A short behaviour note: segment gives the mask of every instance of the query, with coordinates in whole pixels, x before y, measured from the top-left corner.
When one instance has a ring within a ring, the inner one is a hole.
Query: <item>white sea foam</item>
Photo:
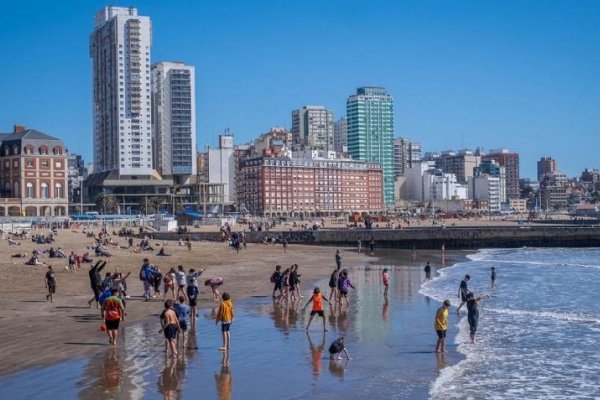
[[[489,282],[488,269],[490,261],[501,264],[500,282],[501,288],[495,291],[495,296],[482,303],[477,345],[469,344],[467,318],[460,319],[456,338],[457,351],[465,356],[464,360],[443,370],[430,388],[430,396],[434,399],[547,399],[552,398],[587,399],[600,398],[600,362],[596,358],[597,345],[600,332],[600,305],[595,299],[596,283],[600,278],[599,249],[539,249],[529,248],[506,251],[486,251],[476,254],[469,263],[442,270],[440,276],[422,286],[421,293],[440,301],[449,296],[456,305],[456,289],[461,278],[468,273],[472,278],[468,288],[481,287]],[[538,266],[548,268],[541,272]]]

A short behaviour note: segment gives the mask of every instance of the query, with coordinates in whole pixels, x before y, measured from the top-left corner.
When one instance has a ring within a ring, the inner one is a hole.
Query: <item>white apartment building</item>
[[[467,186],[457,182],[456,175],[443,172],[433,166],[434,162],[416,162],[413,166],[406,169],[404,176],[404,191],[406,198],[401,200],[422,201],[453,200],[464,200],[468,198],[468,190]]]
[[[96,14],[94,30],[90,36],[90,55],[93,67],[94,165],[95,172],[117,171],[120,176],[150,175],[153,169],[152,160],[151,103],[151,75],[150,70],[151,38],[151,22],[149,17],[137,15],[137,9],[133,8],[106,6]]]
[[[477,176],[470,178],[470,182],[471,196],[473,200],[487,200],[489,205],[489,212],[501,212],[501,181],[499,177],[493,177],[484,173],[483,175]]]
[[[291,130],[293,142],[296,149],[319,150],[334,150],[334,135],[333,112],[322,106],[304,106],[303,108],[292,111],[292,128]]]
[[[189,178],[197,173],[197,166],[195,158],[196,140],[195,87],[195,67],[178,62],[160,62],[152,65],[152,113],[153,153],[154,166],[159,173],[164,176],[173,176],[176,183],[183,184],[187,182]]]
[[[217,184],[224,184],[224,203],[229,204],[236,203],[235,194],[236,190],[235,185],[235,177],[236,169],[234,152],[233,135],[223,134],[219,136],[219,148],[215,149],[208,149],[208,183]]]
[[[425,172],[423,176],[424,196],[423,200],[429,201],[446,200],[466,200],[468,197],[468,189],[466,185],[459,184],[455,175],[453,174],[444,173],[439,170],[430,170]]]
[[[411,167],[406,169],[404,175],[405,179],[405,186],[406,200],[423,200],[425,197],[424,190],[423,177],[426,171],[427,171],[435,167],[433,162],[417,162]]]

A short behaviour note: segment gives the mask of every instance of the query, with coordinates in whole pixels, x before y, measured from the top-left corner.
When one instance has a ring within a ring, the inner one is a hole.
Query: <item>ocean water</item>
[[[477,294],[491,294],[481,303],[477,343],[470,344],[466,312],[457,320],[455,308],[451,308],[450,329],[459,331],[454,339],[458,350],[466,358],[458,363],[442,370],[439,377],[431,386],[430,395],[432,399],[594,399],[600,398],[600,301],[597,290],[600,286],[600,249],[559,249],[524,248],[507,250],[484,250],[470,257],[470,261],[440,270],[440,276],[422,286],[421,293],[440,301],[448,297],[455,306],[459,304],[457,296],[458,285],[466,273],[470,275],[469,289]],[[496,267],[498,289],[490,289],[490,269]]]
[[[299,304],[275,306],[269,296],[234,302],[237,317],[232,327],[232,349],[229,357],[216,350],[221,344],[220,331],[213,319],[216,309],[202,309],[196,331],[183,356],[176,360],[164,358],[162,336],[158,334],[158,317],[152,317],[144,324],[124,325],[116,349],[108,346],[91,356],[55,365],[39,368],[0,378],[1,398],[20,399],[76,398],[83,399],[309,399],[425,399],[429,397],[430,385],[444,368],[462,360],[451,342],[449,355],[433,354],[436,338],[433,328],[433,320],[438,303],[418,293],[423,281],[422,265],[387,265],[350,266],[350,276],[358,289],[350,291],[351,307],[325,309],[328,332],[324,336],[321,318],[314,319],[308,335],[305,330],[309,312],[301,310],[314,286],[303,283],[302,293],[306,296]],[[329,361],[328,348],[332,340],[344,335],[352,360]],[[391,286],[387,302],[384,297],[381,276],[383,268],[390,268]],[[93,341],[105,340],[103,334],[97,331]],[[318,283],[321,288],[328,291],[327,281]],[[157,302],[157,315],[162,305]]]

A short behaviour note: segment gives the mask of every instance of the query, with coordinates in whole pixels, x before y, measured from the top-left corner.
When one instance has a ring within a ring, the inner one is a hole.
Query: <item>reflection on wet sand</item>
[[[336,378],[341,381],[345,380],[344,379],[344,374],[349,365],[349,360],[346,360],[345,363],[341,361],[337,360],[329,360],[329,370],[332,376]]]
[[[106,353],[102,369],[102,376],[101,383],[103,388],[109,392],[118,391],[119,386],[121,382],[122,376],[122,369],[119,360],[119,356],[117,348],[111,347]]]
[[[383,321],[387,321],[388,319],[389,306],[389,302],[387,296],[386,298],[385,296],[384,301],[382,308],[382,319]]]
[[[325,343],[326,337],[325,332],[323,332],[320,344],[316,345],[313,342],[310,334],[307,330],[306,334],[308,339],[311,356],[311,363],[313,375],[314,379],[318,378],[321,372],[323,353],[324,353]]]
[[[233,384],[231,372],[229,365],[229,352],[224,352],[220,372],[215,372],[214,377],[215,379],[217,395],[219,400],[231,400],[232,393],[233,389]]]
[[[178,398],[182,392],[182,384],[185,374],[186,363],[184,358],[165,357],[165,364],[162,372],[159,377],[157,384],[159,393],[163,395],[165,400],[173,400]]]
[[[390,398],[391,389],[401,398],[426,398],[431,377],[441,369],[456,361],[455,353],[434,355],[429,351],[421,351],[431,347],[431,306],[415,292],[419,287],[421,267],[400,271],[390,266],[372,265],[368,268],[354,268],[350,274],[358,289],[350,292],[350,307],[336,302],[325,310],[328,334],[316,329],[307,335],[305,331],[309,313],[298,310],[305,303],[291,302],[275,305],[268,299],[255,299],[238,303],[235,328],[236,342],[233,366],[236,370],[236,395],[244,398],[277,399],[301,398],[334,399]],[[220,330],[215,329],[214,318],[217,308],[201,310],[196,330],[191,330],[178,359],[165,358],[163,335],[157,334],[159,321],[158,316],[140,324],[122,324],[118,347],[106,346],[102,353],[81,362],[74,375],[72,364],[57,365],[46,371],[32,371],[0,387],[5,398],[36,398],[34,394],[51,389],[62,393],[64,398],[99,399],[141,399],[162,397],[166,399],[205,398],[232,399],[233,384],[228,352],[220,353],[216,350],[221,340]],[[338,336],[345,336],[357,360],[351,369],[348,361],[328,360],[327,345]],[[385,266],[393,272],[388,298],[384,298],[380,272]],[[40,383],[36,388],[26,385],[33,379]],[[395,387],[398,382],[413,384]],[[414,387],[425,388],[416,393]],[[278,389],[271,390],[275,381]],[[330,373],[322,373],[325,367]]]

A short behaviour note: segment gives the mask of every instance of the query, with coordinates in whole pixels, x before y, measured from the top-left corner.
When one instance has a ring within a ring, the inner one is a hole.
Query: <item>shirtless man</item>
[[[164,306],[165,310],[163,312],[161,316],[161,322],[162,328],[158,331],[164,333],[165,339],[166,339],[171,350],[171,354],[174,358],[178,355],[177,348],[177,334],[180,328],[180,323],[178,319],[177,315],[173,307],[173,301],[169,299],[170,300],[165,301]]]

